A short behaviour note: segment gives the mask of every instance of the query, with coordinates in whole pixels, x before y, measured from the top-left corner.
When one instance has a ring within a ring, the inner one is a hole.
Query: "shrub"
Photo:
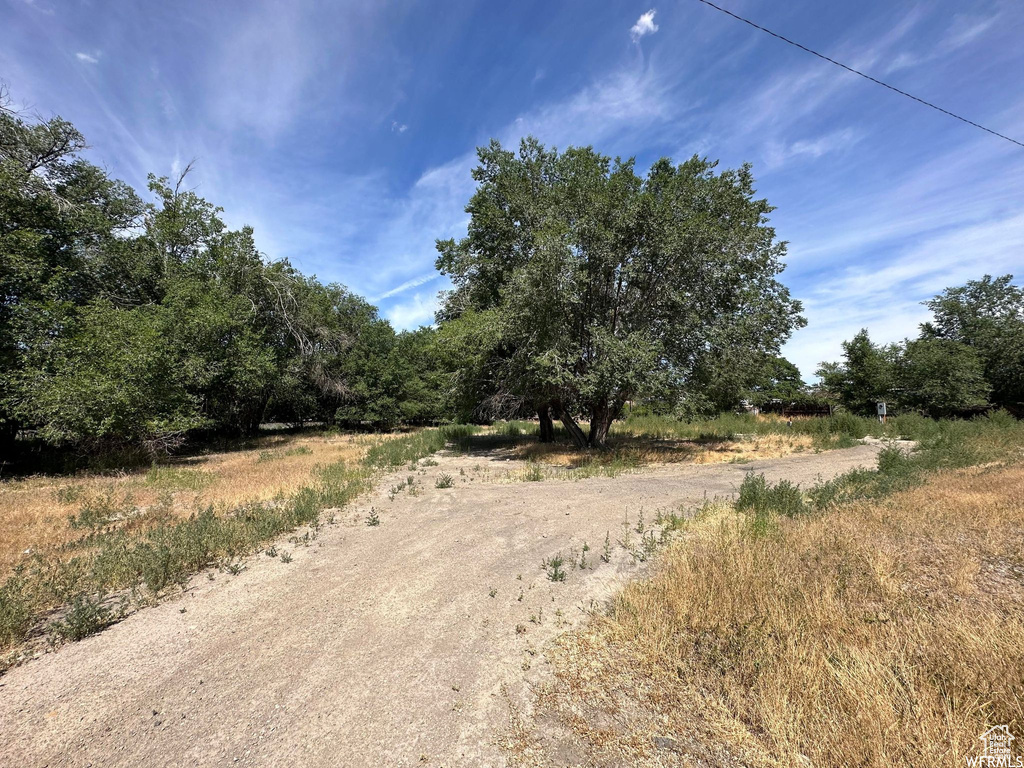
[[[51,625],[50,630],[51,637],[56,641],[77,641],[97,632],[114,622],[118,615],[104,604],[105,596],[101,594],[94,598],[86,595],[77,596],[69,607],[63,618]]]
[[[19,571],[0,586],[0,648],[10,644],[22,638],[29,629],[32,613],[31,598],[28,593],[26,581]]]
[[[776,516],[794,517],[798,515],[807,513],[809,509],[798,486],[794,485],[787,480],[783,480],[774,485],[769,484],[763,475],[748,473],[741,485],[736,505],[738,511],[752,513],[755,520],[766,520]]]

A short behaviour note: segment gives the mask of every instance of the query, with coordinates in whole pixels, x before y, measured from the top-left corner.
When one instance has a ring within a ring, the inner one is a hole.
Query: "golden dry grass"
[[[856,503],[823,516],[781,521],[777,534],[753,538],[731,511],[691,527],[687,535],[666,551],[652,579],[627,586],[610,611],[581,631],[563,636],[550,655],[556,679],[539,697],[538,726],[519,728],[511,742],[513,758],[520,765],[853,766],[960,766],[979,753],[981,733],[991,725],[1007,725],[1024,739],[1024,466],[936,474],[927,484],[883,501]]]
[[[623,461],[637,465],[680,463],[706,464],[750,461],[756,459],[776,458],[812,449],[814,444],[811,436],[804,434],[765,434],[739,440],[716,440],[696,441],[617,436],[614,442],[614,450],[609,452],[572,450],[569,446],[559,443],[542,444],[533,440],[517,444],[512,452],[514,457],[521,460],[536,461],[557,467],[575,468],[590,461]]]
[[[109,496],[117,502],[127,501],[140,510],[169,498],[171,514],[188,515],[201,505],[211,504],[218,508],[234,507],[248,501],[266,500],[291,493],[309,482],[315,468],[342,460],[355,461],[361,457],[372,440],[368,437],[347,435],[288,435],[264,435],[250,442],[247,449],[221,452],[175,460],[154,470],[149,468],[113,473],[84,472],[74,476],[36,476],[0,482],[0,574],[6,575],[12,566],[25,557],[25,551],[46,552],[84,534],[69,527],[68,518],[90,501]]]

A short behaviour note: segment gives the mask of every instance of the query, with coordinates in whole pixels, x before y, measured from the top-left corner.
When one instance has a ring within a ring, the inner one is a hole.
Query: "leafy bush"
[[[118,614],[105,605],[105,595],[101,594],[95,597],[80,595],[75,598],[62,618],[51,625],[50,630],[51,637],[56,641],[77,641],[101,630],[116,620]]]
[[[748,473],[740,487],[736,507],[740,512],[751,512],[755,517],[766,517],[779,516],[792,517],[807,513],[809,509],[798,486],[794,485],[787,480],[783,480],[774,485],[769,484],[763,474]]]

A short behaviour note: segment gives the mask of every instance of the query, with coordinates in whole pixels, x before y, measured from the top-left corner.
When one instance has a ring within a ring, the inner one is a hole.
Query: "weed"
[[[477,427],[468,425],[452,425],[444,427],[423,430],[397,438],[384,440],[371,447],[367,453],[365,460],[367,466],[385,469],[399,467],[411,462],[420,460],[450,445],[457,451],[462,452],[468,450],[468,438],[479,431]]]
[[[0,648],[7,645],[22,637],[29,630],[32,614],[31,597],[26,580],[22,574],[20,566],[12,576],[0,586]]]
[[[215,475],[210,472],[199,470],[179,467],[154,465],[147,473],[145,477],[145,483],[150,486],[172,490],[199,490],[208,486],[215,480]]]
[[[602,551],[601,558],[605,563],[610,563],[612,550],[610,536],[610,532],[606,532],[606,535]]]
[[[810,511],[799,488],[785,479],[773,486],[769,484],[763,475],[748,473],[741,485],[736,505],[738,511],[748,513],[750,517],[751,531],[756,534],[766,534],[772,527],[772,521],[776,516],[793,517],[804,514]]]
[[[280,559],[282,563],[291,563],[293,559],[291,553],[283,551],[280,555]]]
[[[492,587],[489,592],[489,596],[492,598],[496,597],[498,591],[497,589]]]
[[[374,527],[379,526],[381,521],[375,508],[371,507],[371,509],[367,516],[365,520],[367,526]]]
[[[111,491],[85,502],[79,510],[78,514],[69,516],[69,524],[72,529],[85,529],[96,532],[116,522],[130,517],[135,511],[134,501],[131,496],[118,500]]]
[[[525,481],[531,482],[542,481],[544,478],[544,474],[543,470],[539,464],[531,461],[529,467],[525,471],[523,477]]]
[[[450,474],[442,472],[438,477],[435,483],[435,488],[444,489],[453,487],[455,483],[453,478]]]
[[[624,513],[623,530],[623,538],[619,542],[622,547],[627,550],[631,550],[631,541],[632,531],[629,523],[628,512]]]
[[[546,570],[548,580],[554,582],[565,582],[567,575],[563,567],[564,561],[560,552],[558,554],[542,562],[542,569]]]
[[[80,485],[66,485],[56,489],[54,493],[55,498],[60,504],[69,505],[75,503],[83,495],[83,487]]]
[[[75,598],[61,619],[51,624],[50,629],[51,641],[55,643],[62,641],[76,641],[102,630],[117,619],[117,614],[105,605],[105,597],[102,593],[94,598],[86,595],[80,595]]]

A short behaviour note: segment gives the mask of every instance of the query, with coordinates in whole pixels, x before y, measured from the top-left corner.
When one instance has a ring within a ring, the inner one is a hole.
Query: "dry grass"
[[[521,765],[882,766],[957,766],[979,753],[979,735],[990,725],[1007,724],[1021,736],[1024,729],[1024,466],[937,473],[924,485],[880,501],[855,503],[821,516],[782,519],[775,534],[754,537],[734,511],[696,525],[666,553],[652,579],[627,586],[610,611],[579,632],[563,636],[551,653],[556,679],[540,696],[537,726],[521,729],[513,743],[513,757]]]
[[[356,461],[364,454],[371,441],[369,437],[346,435],[284,435],[265,435],[249,442],[245,450],[227,451],[182,459],[159,467],[109,473],[83,473],[73,476],[37,476],[0,482],[0,572],[5,578],[15,564],[25,558],[25,551],[46,552],[82,536],[85,532],[69,527],[68,518],[93,499],[106,498],[143,509],[167,500],[172,514],[185,517],[201,505],[211,504],[218,508],[236,507],[248,501],[263,501],[287,495],[308,484],[315,468],[341,461]]]
[[[682,440],[616,436],[612,452],[578,451],[565,444],[555,443],[542,444],[533,440],[516,444],[512,455],[519,460],[536,461],[557,467],[576,468],[590,461],[623,461],[638,466],[677,463],[691,463],[706,464],[751,461],[755,459],[777,458],[797,452],[811,450],[814,446],[813,438],[805,434],[766,434],[751,436],[745,439]]]

